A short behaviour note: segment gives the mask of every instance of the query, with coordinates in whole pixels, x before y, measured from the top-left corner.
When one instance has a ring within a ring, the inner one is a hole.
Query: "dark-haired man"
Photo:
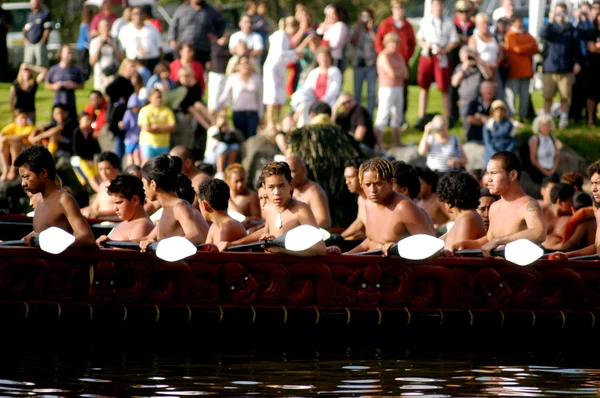
[[[120,171],[120,158],[113,152],[106,151],[99,154],[98,165],[98,169],[101,181],[99,185],[99,192],[91,205],[81,210],[85,218],[92,219],[103,217],[115,216],[115,207],[108,191],[108,187],[113,179],[116,178]]]
[[[218,245],[221,252],[229,246],[266,240],[271,240],[284,234],[296,227],[302,225],[310,225],[318,228],[315,218],[309,206],[305,203],[295,199],[291,195],[293,188],[291,170],[288,164],[284,162],[270,162],[263,167],[264,187],[267,193],[268,199],[264,207],[265,227],[244,238],[231,242],[222,242]],[[324,255],[326,248],[324,241],[320,241],[307,250],[299,252],[290,252],[283,248],[270,247],[265,250],[274,253],[285,253],[300,256],[311,256]]]
[[[445,224],[449,221],[450,215],[443,203],[439,201],[436,191],[439,178],[435,172],[428,168],[417,167],[416,169],[419,179],[421,187],[416,204],[427,211],[436,228]]]
[[[342,238],[349,240],[364,240],[366,237],[365,232],[366,219],[365,206],[366,196],[360,184],[358,176],[359,169],[362,162],[362,159],[351,159],[345,163],[344,176],[346,185],[350,193],[354,194],[358,194],[357,205],[358,203],[358,210],[357,217],[353,223],[344,231],[341,234]]]
[[[89,225],[81,214],[78,204],[66,191],[59,189],[55,181],[56,171],[53,157],[46,148],[39,146],[33,146],[23,151],[14,162],[22,179],[21,185],[27,193],[33,195],[41,192],[42,200],[37,202],[33,223],[34,231],[23,238],[26,245],[31,245],[31,240],[41,232],[51,227],[57,227],[71,233],[76,237],[73,246],[81,246],[94,245],[94,237]]]
[[[189,149],[182,145],[177,145],[170,150],[169,155],[178,157],[182,159],[183,164],[182,169],[182,173],[189,177],[192,183],[194,189],[198,194],[199,185],[203,182],[212,178],[207,174],[199,171],[195,164],[192,152]]]
[[[137,242],[143,237],[148,235],[153,230],[154,226],[144,208],[145,194],[142,181],[135,176],[127,174],[120,174],[111,181],[107,188],[107,192],[111,199],[114,207],[114,211],[121,221],[109,235],[102,235],[95,241],[101,248],[106,241],[128,241]]]
[[[366,218],[366,238],[359,246],[347,253],[355,253],[376,250],[382,250],[385,256],[391,246],[406,237],[417,234],[423,234],[434,235],[434,231],[429,225],[425,216],[411,200],[406,196],[393,191],[394,167],[389,161],[381,158],[375,158],[367,161],[360,166],[359,173],[359,180],[368,200],[365,202]]]
[[[319,227],[326,229],[331,227],[331,219],[327,195],[319,184],[307,178],[307,170],[306,165],[302,159],[296,155],[291,155],[285,158],[291,170],[294,187],[293,195],[294,199],[304,202],[310,207]]]
[[[228,204],[230,196],[229,187],[224,181],[217,179],[213,179],[202,182],[199,187],[198,196],[200,209],[207,222],[211,223],[205,243],[217,244],[223,241],[225,242],[234,241],[245,237],[247,234],[245,227],[239,222],[230,217],[227,212]]]
[[[393,163],[394,169],[394,173],[393,190],[406,196],[414,202],[418,197],[421,191],[421,183],[415,167],[402,161],[396,161]],[[435,230],[433,222],[427,210],[419,206],[419,208],[426,217],[431,228]]]
[[[521,171],[520,161],[513,152],[501,151],[493,155],[487,165],[488,188],[492,194],[500,195],[500,199],[491,206],[489,215],[490,223],[487,235],[477,240],[467,240],[454,245],[451,249],[481,249],[485,257],[490,257],[491,251],[499,246],[521,239],[527,239],[534,243],[541,244],[546,238],[546,228],[541,208],[538,202],[526,194],[523,190],[520,183]]]
[[[558,250],[561,246],[562,239],[564,234],[565,228],[572,214],[572,200],[575,190],[572,185],[564,183],[557,183],[551,190],[550,195],[552,205],[543,209],[544,220],[546,224],[547,235],[546,239],[542,245],[547,249],[554,250]]]

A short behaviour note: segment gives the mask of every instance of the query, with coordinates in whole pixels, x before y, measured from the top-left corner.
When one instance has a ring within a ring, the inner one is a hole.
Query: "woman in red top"
[[[179,71],[187,65],[193,72],[195,80],[200,86],[203,94],[205,91],[205,82],[204,75],[205,71],[202,64],[194,59],[194,46],[190,43],[182,43],[179,50],[180,58],[171,62],[170,67],[170,79],[173,81],[178,81],[179,77]]]

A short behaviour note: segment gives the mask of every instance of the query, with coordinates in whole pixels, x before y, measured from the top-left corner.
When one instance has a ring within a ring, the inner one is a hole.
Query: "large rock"
[[[481,170],[485,169],[484,160],[484,153],[485,149],[484,145],[471,142],[466,142],[468,143],[463,144],[463,150],[468,160],[466,167],[467,171],[477,170]]]
[[[277,146],[270,138],[261,134],[259,134],[246,140],[242,146],[242,164],[248,175],[248,181],[253,189],[262,171],[263,166],[274,159],[275,155],[280,154],[279,148]]]
[[[587,167],[588,166],[584,158],[571,148],[562,143],[563,142],[558,141],[559,157],[558,173],[564,173],[568,171],[577,171],[585,175]]]
[[[393,147],[387,151],[387,155],[392,157],[398,161],[403,161],[406,163],[416,167],[426,167],[426,158],[419,155],[418,152],[418,145],[409,145],[402,147]]]

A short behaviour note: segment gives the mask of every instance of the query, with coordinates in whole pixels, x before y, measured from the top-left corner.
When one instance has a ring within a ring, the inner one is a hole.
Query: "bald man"
[[[182,159],[183,163],[182,169],[182,173],[189,177],[192,183],[192,185],[197,195],[198,193],[199,185],[203,182],[211,179],[209,175],[205,173],[201,173],[196,167],[191,151],[183,145],[178,145],[173,147],[169,153],[172,156],[176,156]]]
[[[291,155],[286,157],[286,161],[289,165],[291,170],[293,182],[293,198],[307,204],[312,211],[319,227],[326,229],[331,227],[331,219],[327,197],[324,191],[320,185],[306,178],[307,169],[303,160],[298,155]]]

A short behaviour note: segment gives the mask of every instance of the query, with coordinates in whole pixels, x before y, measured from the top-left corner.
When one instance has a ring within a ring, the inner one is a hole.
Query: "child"
[[[199,187],[198,198],[200,202],[200,208],[203,215],[208,222],[212,223],[208,232],[206,243],[210,243],[217,244],[223,241],[234,241],[242,238],[247,235],[246,230],[242,224],[229,216],[227,212],[229,197],[229,188],[225,182],[216,179],[203,182]]]
[[[16,159],[21,151],[23,146],[29,144],[27,137],[34,131],[34,127],[28,122],[28,112],[18,109],[15,113],[14,122],[4,127],[0,132],[0,154],[2,158],[2,174],[0,177],[0,181],[12,180],[16,178],[17,171],[15,166],[10,164],[10,159]]]
[[[491,117],[485,124],[483,130],[483,135],[485,148],[484,157],[484,164],[486,165],[493,154],[500,151],[514,151],[516,147],[516,130],[508,117],[508,110],[503,100],[496,100],[491,103],[490,112]]]
[[[227,116],[225,112],[221,112],[216,119],[216,124],[208,129],[207,134],[207,140],[204,160],[206,163],[215,164],[217,170],[216,177],[222,179],[225,168],[228,164],[235,163],[240,149],[239,141],[235,130],[228,125]]]
[[[238,67],[239,61],[242,56],[248,56],[249,53],[247,44],[243,41],[239,41],[235,46],[232,55],[227,64],[226,73],[227,77],[228,76],[238,71]],[[250,64],[254,72],[257,73],[261,70],[255,58],[253,57],[249,57]]]
[[[139,144],[140,128],[138,124],[138,118],[141,107],[141,103],[138,98],[137,94],[133,93],[130,97],[127,104],[127,110],[122,121],[118,123],[120,128],[125,131],[125,139],[124,137],[126,159],[125,160],[125,165],[128,166],[134,164],[139,166],[141,163]]]
[[[33,146],[24,150],[17,158],[14,163],[22,179],[21,185],[27,193],[33,195],[41,192],[42,200],[37,202],[33,223],[34,231],[23,238],[26,245],[31,246],[31,240],[41,232],[52,226],[60,228],[75,235],[75,243],[71,246],[87,246],[94,245],[95,239],[90,227],[81,213],[78,205],[74,198],[65,191],[58,188],[55,181],[56,171],[54,160],[51,154],[46,148],[39,146]]]
[[[101,152],[100,146],[93,133],[92,123],[92,119],[88,113],[84,112],[80,115],[79,126],[74,132],[73,139],[73,156],[79,158],[78,160],[72,159],[71,163],[78,178],[84,186],[87,182],[95,192],[99,192],[98,170],[94,161],[94,156]]]
[[[10,88],[10,94],[9,103],[13,113],[17,110],[22,110],[28,113],[31,125],[36,123],[36,115],[35,98],[38,87],[39,84],[44,81],[47,72],[47,68],[21,63],[17,77]],[[37,77],[34,77],[34,72],[37,73]]]
[[[157,89],[151,89],[149,96],[149,104],[140,110],[138,117],[138,124],[141,129],[139,143],[141,150],[142,163],[144,163],[149,159],[159,155],[168,153],[170,145],[170,135],[175,131],[175,117],[171,109],[162,105],[162,92]]]
[[[157,64],[154,69],[154,74],[151,76],[146,85],[146,89],[149,91],[153,88],[157,88],[164,92],[167,92],[175,88],[174,82],[170,78],[169,64],[165,61]]]
[[[140,244],[141,250],[145,251],[150,244],[172,236],[183,236],[195,245],[204,244],[209,227],[206,221],[198,210],[194,209],[190,203],[184,199],[179,198],[176,193],[179,185],[178,175],[181,173],[182,165],[181,159],[177,157],[170,157],[164,154],[154,157],[144,164],[142,169],[144,190],[149,201],[158,200],[163,210],[160,220],[152,232],[141,240]]]
[[[98,193],[95,199],[91,205],[81,210],[82,214],[89,219],[94,219],[99,217],[114,216],[115,212],[114,206],[107,190],[110,183],[120,173],[120,159],[114,152],[102,152],[99,157],[98,162],[98,169],[101,181]]]
[[[200,86],[202,94],[205,92],[205,76],[204,78],[205,71],[202,64],[194,59],[195,50],[192,44],[187,42],[180,45],[179,54],[180,58],[175,60],[169,65],[170,71],[170,79],[176,82],[179,78],[179,72],[181,69],[188,68],[192,71],[195,80]],[[226,48],[227,54],[229,54],[229,50]]]
[[[141,238],[150,234],[154,226],[144,208],[145,195],[142,181],[138,178],[132,175],[124,174],[119,174],[116,178],[111,181],[107,189],[109,195],[116,210],[116,214],[122,222],[107,236],[103,235],[95,241],[101,248],[106,241],[139,241]]]
[[[276,31],[269,39],[269,51],[264,65],[263,74],[263,102],[266,106],[267,128],[280,128],[279,124],[280,118],[281,106],[285,103],[286,97],[286,63],[296,60],[295,51],[290,49],[290,38],[299,30],[299,24],[292,16],[285,19],[284,29]]]
[[[94,132],[94,136],[97,137],[102,129],[106,123],[106,112],[108,103],[100,91],[94,90],[90,92],[90,103],[86,105],[84,110],[91,118],[91,126]]]

